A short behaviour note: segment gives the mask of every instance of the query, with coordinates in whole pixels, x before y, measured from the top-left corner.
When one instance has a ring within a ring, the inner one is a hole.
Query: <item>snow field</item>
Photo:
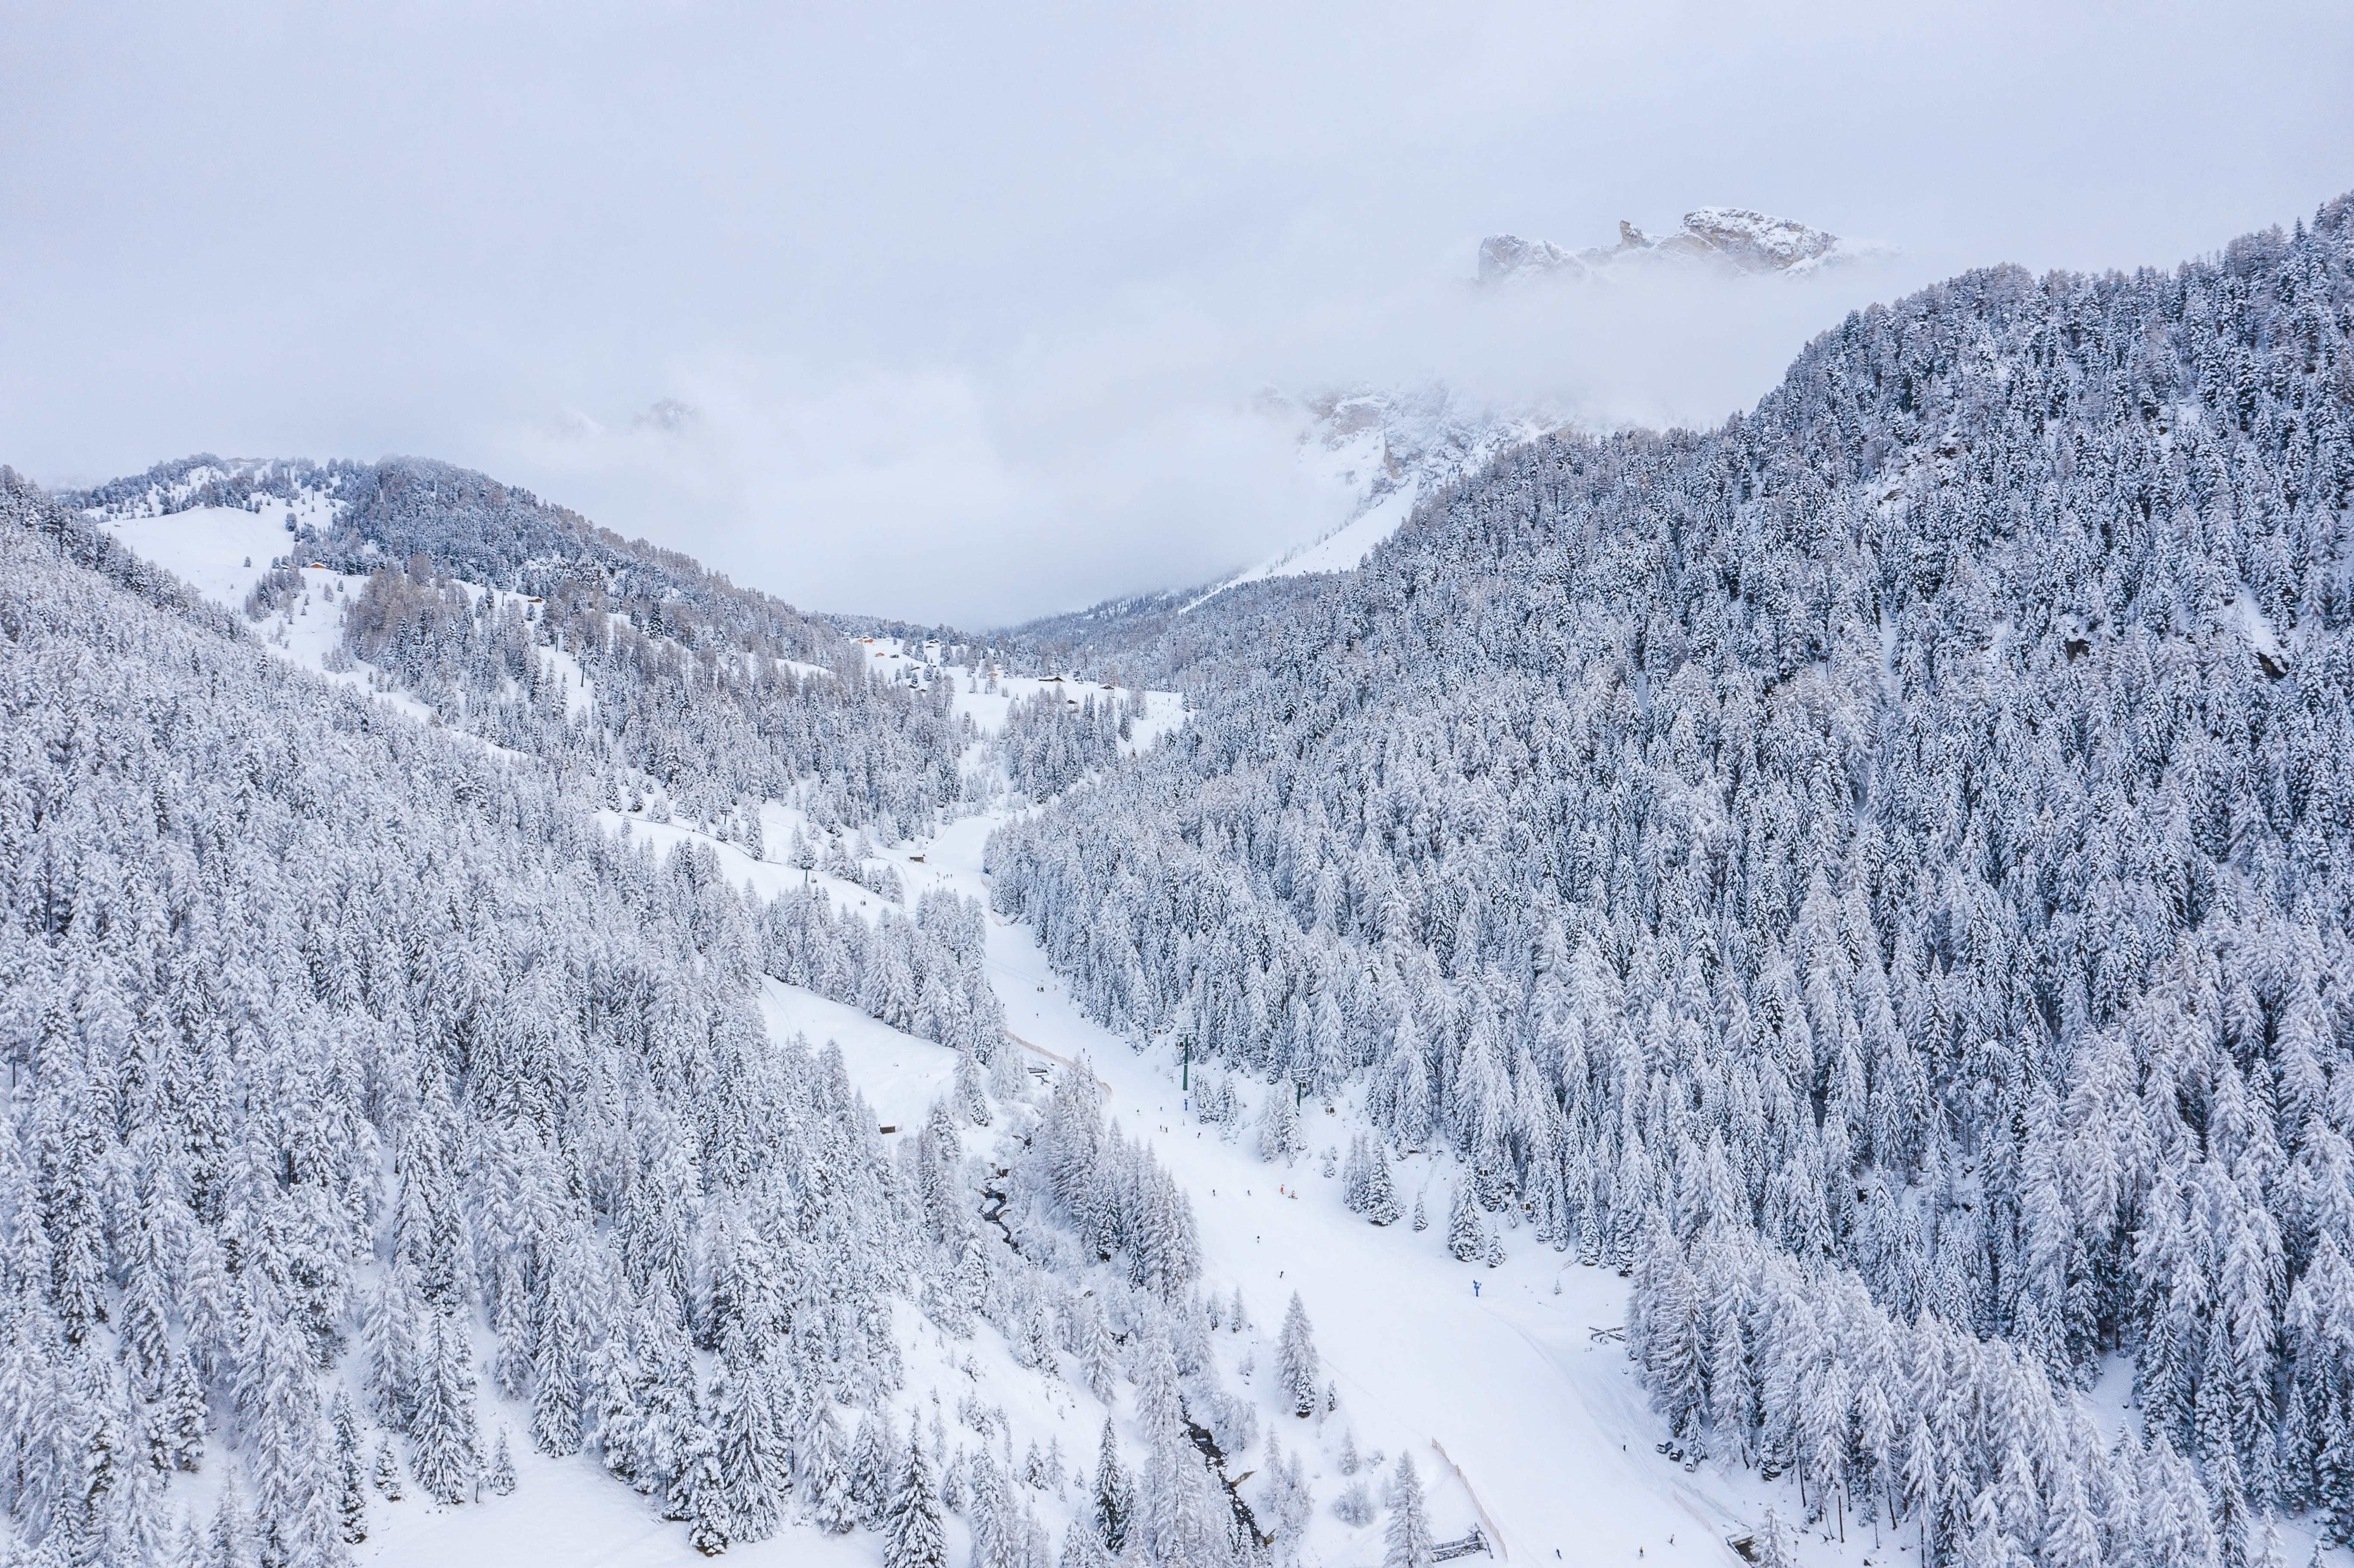
[[[229,609],[238,609],[270,568],[272,559],[296,547],[285,524],[291,513],[281,504],[255,512],[226,507],[204,507],[162,515],[105,519],[104,528],[142,557],[173,572],[207,599]]]
[[[142,557],[170,570],[207,599],[241,617],[247,598],[270,569],[272,559],[292,554],[307,590],[292,612],[248,625],[273,652],[322,677],[359,690],[420,722],[432,722],[431,710],[404,692],[378,690],[371,684],[373,667],[356,659],[341,670],[331,667],[329,653],[341,645],[343,607],[366,586],[365,575],[339,573],[307,563],[286,524],[323,521],[323,506],[312,502],[290,507],[272,499],[256,512],[227,507],[201,507],[167,514],[103,519],[106,529]],[[575,656],[557,649],[542,649],[542,662],[567,683],[567,711],[578,715],[594,699]],[[501,593],[502,603],[524,603],[524,596]],[[486,589],[466,583],[470,596],[478,601]]]
[[[849,1079],[881,1125],[905,1132],[917,1126],[933,1103],[950,1093],[956,1064],[956,1054],[945,1047],[901,1032],[853,1008],[769,978],[763,982],[759,1002],[770,1039],[803,1037],[815,1053],[830,1043],[841,1045]]]

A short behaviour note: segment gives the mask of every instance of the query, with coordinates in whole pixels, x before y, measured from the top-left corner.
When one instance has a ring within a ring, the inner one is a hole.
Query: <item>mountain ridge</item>
[[[1654,237],[1622,218],[1617,246],[1572,251],[1548,241],[1502,234],[1483,238],[1478,249],[1477,281],[1486,288],[1544,279],[1566,281],[1606,278],[1620,269],[1673,263],[1707,266],[1733,273],[1797,275],[1886,255],[1885,248],[1852,242],[1802,223],[1741,207],[1706,207],[1688,212],[1673,233]]]

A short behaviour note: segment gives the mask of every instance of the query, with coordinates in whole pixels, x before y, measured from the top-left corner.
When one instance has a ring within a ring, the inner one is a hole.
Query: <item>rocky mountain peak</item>
[[[1550,241],[1502,234],[1483,239],[1478,252],[1479,281],[1492,284],[1540,277],[1580,278],[1628,265],[1667,261],[1711,264],[1742,273],[1797,272],[1844,260],[1855,253],[1835,235],[1797,221],[1740,207],[1705,207],[1685,214],[1676,232],[1656,237],[1622,218],[1617,246],[1573,252]]]

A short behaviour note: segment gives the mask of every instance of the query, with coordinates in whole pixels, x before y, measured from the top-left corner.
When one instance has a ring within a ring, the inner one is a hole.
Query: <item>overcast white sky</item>
[[[1851,305],[1968,264],[2167,265],[2354,187],[2354,10],[2336,5],[1329,5],[813,6],[673,5],[125,5],[16,0],[0,10],[0,459],[53,485],[94,481],[180,454],[440,457],[485,469],[809,606],[993,624],[1138,588],[1200,582],[1321,530],[1331,503],[1299,488],[1282,427],[1250,409],[1255,390],[1444,378],[1477,397],[1638,418],[1712,419],[1757,397],[1797,345]],[[1622,217],[1658,229],[1706,202],[1750,206],[1903,248],[1899,264],[1819,284],[1496,305],[1464,290],[1479,238],[1499,230],[1599,245]],[[663,398],[696,410],[674,429],[639,418]]]

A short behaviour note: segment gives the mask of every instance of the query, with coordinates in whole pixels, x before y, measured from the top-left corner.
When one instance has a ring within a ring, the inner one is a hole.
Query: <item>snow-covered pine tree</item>
[[[960,1446],[952,1457],[942,1467],[938,1489],[939,1498],[944,1510],[950,1513],[966,1512],[970,1501],[964,1478],[969,1473],[970,1459],[966,1450]]]
[[[1119,1556],[1126,1550],[1135,1503],[1133,1486],[1121,1461],[1116,1434],[1111,1421],[1107,1417],[1102,1431],[1093,1488],[1093,1520],[1096,1533],[1108,1555]]]
[[[778,1421],[769,1364],[750,1349],[741,1324],[731,1325],[723,1343],[710,1399],[720,1473],[728,1497],[732,1542],[758,1542],[772,1536],[782,1523],[790,1479],[788,1436]]]
[[[801,1485],[813,1523],[827,1533],[846,1533],[858,1523],[858,1513],[851,1494],[850,1471],[841,1431],[832,1400],[820,1391],[812,1397],[813,1409],[798,1448]]]
[[[1204,1463],[1182,1433],[1171,1431],[1158,1437],[1150,1447],[1139,1484],[1133,1542],[1143,1561],[1155,1566],[1222,1562],[1225,1555],[1226,1510]]]
[[[968,1520],[973,1540],[973,1568],[1019,1568],[1014,1562],[1019,1531],[1008,1483],[985,1446],[972,1456],[969,1467]]]
[[[340,1538],[345,1544],[356,1544],[366,1540],[368,1473],[357,1414],[346,1392],[338,1388],[331,1414],[335,1444],[334,1469],[336,1520]]]
[[[561,1457],[579,1451],[582,1444],[582,1401],[580,1345],[572,1306],[550,1278],[542,1288],[533,1360],[531,1435],[533,1445],[544,1453]],[[582,1260],[576,1255],[573,1266],[582,1267]]]
[[[885,1568],[947,1568],[946,1535],[930,1471],[920,1443],[911,1439],[881,1523]]]
[[[870,1527],[878,1527],[892,1502],[894,1483],[889,1457],[897,1445],[887,1409],[868,1410],[860,1421],[849,1455],[847,1487],[851,1505],[858,1521]]]
[[[379,1439],[371,1472],[371,1483],[388,1501],[399,1501],[404,1496],[400,1462],[388,1436]]]
[[[1108,1559],[1102,1539],[1082,1520],[1074,1519],[1066,1530],[1055,1568],[1108,1568]]]
[[[1486,1257],[1489,1248],[1486,1226],[1473,1196],[1471,1182],[1458,1183],[1449,1208],[1447,1243],[1448,1253],[1458,1261],[1479,1261]]]
[[[665,1516],[685,1521],[690,1544],[707,1556],[721,1553],[737,1538],[734,1499],[722,1467],[719,1446],[710,1424],[707,1402],[697,1401],[698,1407],[689,1412],[678,1436],[673,1473],[665,1492]]]
[[[1312,1330],[1299,1294],[1294,1291],[1288,1307],[1278,1340],[1278,1381],[1292,1414],[1303,1419],[1315,1414],[1320,1406],[1320,1361],[1312,1340]]]
[[[1379,1139],[1368,1139],[1362,1179],[1363,1187],[1359,1210],[1372,1224],[1385,1226],[1394,1224],[1402,1213],[1393,1175],[1386,1153]]]
[[[225,1484],[217,1499],[207,1533],[207,1549],[210,1563],[228,1568],[243,1568],[250,1560],[253,1544],[249,1520],[232,1478]]]
[[[486,1478],[487,1489],[495,1496],[511,1496],[517,1489],[518,1479],[513,1458],[508,1430],[502,1425],[497,1438],[492,1461]]]
[[[1093,1395],[1108,1406],[1116,1392],[1119,1378],[1118,1350],[1099,1300],[1091,1292],[1076,1298],[1069,1313],[1072,1329],[1070,1349],[1078,1365],[1081,1379]]]
[[[1266,1464],[1267,1477],[1264,1501],[1259,1512],[1284,1561],[1296,1560],[1303,1533],[1313,1514],[1313,1497],[1307,1481],[1304,1462],[1297,1452],[1286,1456],[1276,1435],[1270,1432]]]
[[[375,1290],[369,1294],[362,1331],[367,1367],[366,1387],[370,1407],[376,1419],[394,1431],[406,1431],[416,1395],[417,1361],[414,1317],[407,1271],[397,1265],[386,1269]]]
[[[1166,1334],[1150,1330],[1140,1337],[1134,1351],[1136,1408],[1139,1422],[1149,1441],[1157,1441],[1165,1433],[1181,1429],[1184,1420],[1176,1360]]]
[[[1384,1568],[1430,1568],[1435,1562],[1434,1541],[1420,1478],[1410,1455],[1400,1455],[1389,1489],[1389,1517],[1384,1532]]]
[[[1259,1158],[1268,1162],[1294,1163],[1307,1148],[1294,1101],[1293,1086],[1281,1080],[1269,1086],[1261,1108],[1258,1139]]]
[[[984,1127],[990,1124],[991,1115],[983,1069],[978,1058],[969,1047],[959,1053],[953,1082],[953,1094],[958,1112],[972,1125]]]
[[[408,1429],[414,1446],[411,1468],[420,1488],[436,1501],[451,1506],[471,1499],[481,1463],[475,1414],[473,1373],[466,1330],[452,1311],[432,1313],[420,1322],[423,1355],[417,1383],[417,1400]]]

